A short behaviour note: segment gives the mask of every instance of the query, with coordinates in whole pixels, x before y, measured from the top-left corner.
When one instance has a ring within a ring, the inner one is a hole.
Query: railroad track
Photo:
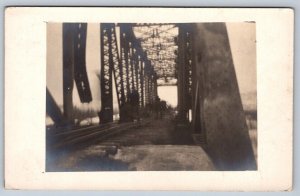
[[[54,148],[59,148],[80,145],[87,144],[91,144],[97,141],[102,141],[109,137],[120,133],[121,132],[131,129],[146,125],[152,121],[149,119],[147,120],[142,120],[138,122],[118,123],[110,123],[102,125],[90,126],[82,128],[80,128],[72,130],[57,132],[53,134],[50,135],[51,139],[50,145]]]

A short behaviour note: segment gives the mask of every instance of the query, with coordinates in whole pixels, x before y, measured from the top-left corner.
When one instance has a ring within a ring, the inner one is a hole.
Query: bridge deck
[[[188,145],[192,145],[193,141],[188,127],[183,125],[179,127],[175,127],[175,123],[169,114],[161,119],[155,119],[141,128],[129,130],[123,132],[115,136],[111,137],[104,141],[101,141],[97,144],[102,145],[111,145],[122,146],[143,145],[184,145],[182,144]]]
[[[94,141],[93,144],[89,145],[84,148],[66,152],[56,156],[52,156],[53,159],[49,159],[47,171],[105,171],[136,170],[140,171],[147,170],[163,171],[170,170],[214,170],[213,165],[201,147],[194,144],[187,126],[181,125],[176,127],[170,115],[166,115],[163,119],[155,119],[144,126],[123,131],[116,135],[110,137],[104,140]]]

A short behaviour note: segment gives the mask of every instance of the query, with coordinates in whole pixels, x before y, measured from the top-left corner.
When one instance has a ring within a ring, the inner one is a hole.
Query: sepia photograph
[[[46,116],[46,172],[65,171],[192,171],[240,171],[257,169],[257,122],[256,91],[256,39],[255,22],[226,23],[221,21],[210,23],[64,23],[47,23],[47,59]]]
[[[5,158],[5,189],[44,190],[127,190],[252,191],[290,191],[293,187],[293,104],[294,10],[287,8],[229,8],[105,7],[10,7],[5,10],[5,132],[4,136]]]

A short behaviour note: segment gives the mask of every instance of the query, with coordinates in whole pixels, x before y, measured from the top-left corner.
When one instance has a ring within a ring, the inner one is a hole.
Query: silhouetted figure
[[[113,121],[112,116],[113,116],[113,112],[112,109],[108,108],[106,108],[102,109],[99,113],[98,111],[98,116],[100,120],[99,119],[99,124],[108,123]]]
[[[160,117],[162,120],[165,110],[166,112],[167,106],[166,101],[160,101]]]
[[[128,122],[133,121],[133,118],[131,110],[131,104],[129,103],[129,99],[128,97],[128,101],[123,104],[120,108],[120,122]]]
[[[155,100],[154,104],[155,118],[158,119],[160,115],[160,98],[157,96]]]
[[[140,120],[139,111],[139,94],[137,90],[133,90],[131,94],[130,95],[129,100],[132,110],[131,110],[133,118],[133,120],[136,119],[139,121]]]

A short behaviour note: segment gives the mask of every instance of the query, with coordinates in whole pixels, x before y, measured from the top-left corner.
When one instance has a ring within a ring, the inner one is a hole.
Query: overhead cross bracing
[[[178,27],[174,24],[157,24],[149,23],[151,24],[143,23],[134,24],[133,30],[137,39],[140,40],[141,45],[146,54],[148,58],[151,62],[157,75],[158,80],[158,84],[165,83],[172,83],[176,84],[176,67],[177,51],[178,47],[176,42],[178,34]]]

